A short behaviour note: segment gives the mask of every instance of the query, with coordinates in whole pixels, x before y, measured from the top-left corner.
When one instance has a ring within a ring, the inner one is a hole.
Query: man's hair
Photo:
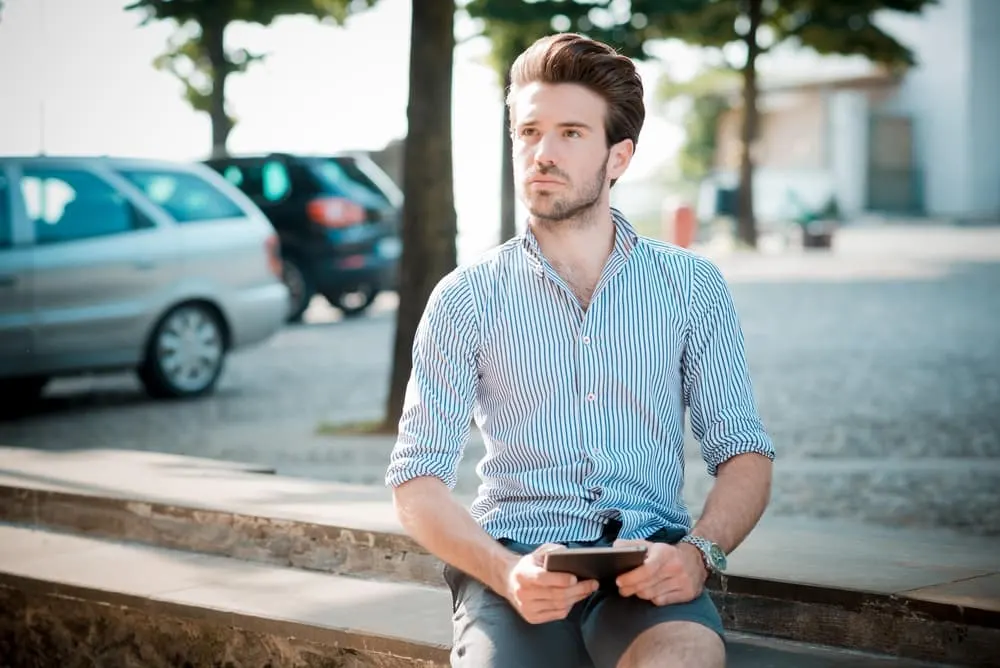
[[[619,54],[606,44],[572,33],[561,33],[541,38],[518,56],[511,68],[511,84],[506,103],[511,105],[518,89],[533,83],[559,84],[566,83],[582,85],[606,100],[605,133],[608,147],[629,138],[636,144],[645,116],[642,81],[631,59]]]

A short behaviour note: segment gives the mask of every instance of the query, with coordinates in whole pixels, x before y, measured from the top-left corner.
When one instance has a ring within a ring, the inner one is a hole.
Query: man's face
[[[604,127],[607,105],[601,97],[581,85],[532,83],[517,91],[511,107],[511,119],[513,130],[513,158],[516,184],[520,198],[536,220],[556,222],[576,217],[607,198],[610,180],[617,178],[626,170],[633,148],[630,139],[608,148]]]

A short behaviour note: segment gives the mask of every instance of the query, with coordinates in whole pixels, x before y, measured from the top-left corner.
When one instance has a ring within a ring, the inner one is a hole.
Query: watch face
[[[709,555],[716,569],[720,571],[725,571],[727,564],[727,559],[725,553],[716,545],[713,543],[709,551]]]

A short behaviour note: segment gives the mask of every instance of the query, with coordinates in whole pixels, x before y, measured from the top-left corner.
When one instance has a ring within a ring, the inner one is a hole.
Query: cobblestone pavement
[[[865,228],[843,232],[834,253],[716,257],[731,283],[742,316],[759,406],[780,452],[770,513],[846,517],[884,524],[955,527],[979,533],[1000,534],[1000,228],[927,228]],[[393,326],[393,296],[384,296],[371,316],[340,322],[329,308],[316,302],[305,325],[291,326],[263,346],[233,356],[216,395],[196,402],[161,403],[148,400],[130,374],[54,382],[39,413],[0,425],[0,443],[41,448],[127,448],[157,450],[265,463],[284,473],[380,484],[391,439],[375,437],[330,437],[315,433],[319,423],[371,419],[380,416],[386,393]],[[690,442],[688,498],[698,507],[710,484]],[[462,465],[460,492],[474,492],[477,444],[472,445]]]

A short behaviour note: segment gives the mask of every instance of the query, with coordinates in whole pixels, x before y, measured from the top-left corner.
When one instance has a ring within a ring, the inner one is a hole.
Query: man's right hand
[[[598,589],[597,580],[587,580],[578,582],[575,576],[567,573],[549,572],[544,569],[544,555],[548,552],[567,548],[557,544],[545,544],[518,560],[507,573],[504,595],[527,622],[537,624],[564,619],[574,605]]]

